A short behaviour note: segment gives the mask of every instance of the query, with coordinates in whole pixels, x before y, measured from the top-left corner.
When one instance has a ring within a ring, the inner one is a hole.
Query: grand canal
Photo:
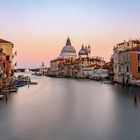
[[[133,95],[130,88],[123,87],[119,85],[111,85],[103,84],[96,82],[88,80],[64,79],[51,78],[45,77],[38,77],[32,76],[31,79],[38,82],[38,85],[26,86],[19,89],[18,93],[9,94],[10,96],[7,105],[4,100],[0,101],[0,140],[140,140],[140,107],[139,96],[138,99],[138,104],[137,106],[134,104]],[[139,95],[140,90],[137,88],[138,93]]]

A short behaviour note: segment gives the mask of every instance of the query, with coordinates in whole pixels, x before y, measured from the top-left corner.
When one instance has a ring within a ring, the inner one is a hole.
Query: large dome
[[[61,53],[76,53],[76,52],[75,48],[71,45],[71,42],[68,36],[68,40],[67,38],[66,44],[62,49]]]
[[[69,36],[66,42],[66,44],[62,49],[60,55],[60,57],[67,59],[75,59],[76,57],[76,52],[75,48],[71,45],[71,40],[70,42]]]
[[[67,45],[63,47],[61,53],[76,53],[76,52],[75,48],[71,45]]]

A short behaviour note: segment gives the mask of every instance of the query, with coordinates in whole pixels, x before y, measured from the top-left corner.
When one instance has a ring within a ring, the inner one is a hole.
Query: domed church
[[[81,49],[78,54],[79,56],[79,58],[86,57],[88,56],[88,52],[87,51],[84,47],[83,44],[81,48]]]
[[[71,44],[71,43],[69,36],[66,42],[66,44],[62,49],[60,55],[60,57],[64,59],[75,60],[77,56],[76,54],[76,50],[75,49]]]
[[[91,55],[91,49],[89,44],[87,48],[87,46],[84,47],[84,45],[82,45],[81,49],[78,54],[79,56],[79,58],[82,58],[89,57],[90,59]]]

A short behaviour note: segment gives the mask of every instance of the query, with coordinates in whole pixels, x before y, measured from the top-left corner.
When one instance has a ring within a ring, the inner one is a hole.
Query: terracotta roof
[[[123,43],[119,43],[116,45],[120,45],[124,44],[124,42]]]
[[[110,64],[111,63],[105,63],[103,66],[104,69],[108,69]]]
[[[11,43],[11,42],[1,39],[0,38],[0,43]]]
[[[130,51],[140,51],[140,45],[137,45],[137,46],[129,50]]]
[[[58,65],[59,67],[64,65],[64,62],[59,62]]]
[[[140,40],[132,40],[132,42],[137,43],[135,44],[140,44]]]
[[[96,64],[93,64],[85,66],[85,68],[92,67],[97,68],[101,68],[101,65]]]
[[[72,62],[72,61],[68,59],[64,59],[66,63],[67,62]]]
[[[51,62],[63,61],[65,60],[61,58],[56,58],[58,59],[51,60]]]
[[[126,53],[124,52],[129,52],[131,50],[129,49],[128,49],[124,51],[119,51],[119,54]]]

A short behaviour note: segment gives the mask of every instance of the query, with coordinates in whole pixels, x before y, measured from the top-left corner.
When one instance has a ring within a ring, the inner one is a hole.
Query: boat
[[[1,101],[4,97],[5,96],[0,94],[0,99]]]
[[[15,87],[18,87],[16,88],[20,87],[25,86],[25,83],[18,81],[15,82]]]
[[[13,87],[9,89],[9,92],[17,92],[18,90],[18,88],[17,87]]]
[[[35,82],[30,82],[29,85],[37,85],[39,83]]]

